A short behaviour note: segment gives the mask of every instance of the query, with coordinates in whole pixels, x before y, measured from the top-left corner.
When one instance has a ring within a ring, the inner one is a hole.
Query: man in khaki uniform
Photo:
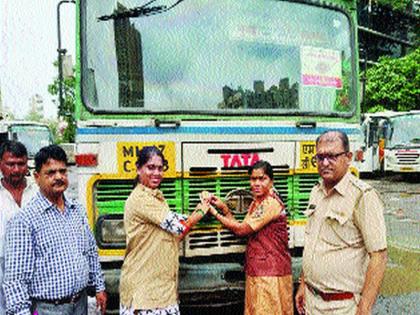
[[[296,306],[299,314],[308,314],[312,315],[323,314],[370,314],[380,288],[386,265],[387,256],[386,247],[386,234],[383,213],[383,204],[377,193],[372,187],[351,175],[348,171],[352,156],[347,135],[339,131],[328,131],[319,136],[316,142],[318,171],[322,179],[312,190],[307,211],[308,223],[305,229],[305,246],[303,256],[303,269],[301,277],[301,283],[295,298]]]

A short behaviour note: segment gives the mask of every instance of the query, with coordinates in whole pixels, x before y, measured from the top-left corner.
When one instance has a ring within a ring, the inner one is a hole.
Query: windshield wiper
[[[185,0],[179,0],[170,6],[169,7],[165,5],[153,6],[149,6],[157,0],[152,0],[141,6],[131,8],[126,10],[120,11],[114,13],[109,15],[105,15],[98,17],[98,20],[102,21],[124,19],[124,18],[141,17],[154,15],[163,13],[168,11],[175,7],[179,4]]]

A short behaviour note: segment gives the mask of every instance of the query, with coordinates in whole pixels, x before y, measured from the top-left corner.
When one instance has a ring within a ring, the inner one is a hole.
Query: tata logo
[[[233,190],[228,193],[225,198],[225,203],[234,214],[246,214],[253,200],[253,196],[251,192],[247,190],[238,188],[238,189]]]
[[[222,159],[223,163],[223,167],[228,168],[230,168],[245,167],[254,165],[256,162],[260,160],[258,153],[242,153],[240,154],[221,154],[220,157]]]

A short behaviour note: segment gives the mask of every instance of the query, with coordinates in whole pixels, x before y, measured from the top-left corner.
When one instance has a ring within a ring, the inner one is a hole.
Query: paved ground
[[[387,233],[389,248],[389,262],[381,292],[374,309],[373,314],[395,314],[420,315],[420,185],[419,180],[414,178],[407,180],[399,176],[393,176],[378,180],[368,180],[381,194],[384,200],[386,207],[385,217],[387,226]]]
[[[371,184],[380,192],[384,200],[386,207],[385,217],[387,222],[387,234],[389,243],[396,246],[406,248],[410,250],[420,250],[420,184],[414,180],[407,181],[397,175],[380,180],[366,180]]]

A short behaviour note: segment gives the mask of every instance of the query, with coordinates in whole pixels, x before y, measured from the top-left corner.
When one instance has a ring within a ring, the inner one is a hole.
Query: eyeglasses
[[[326,158],[328,162],[336,162],[339,156],[343,155],[348,153],[348,151],[344,151],[339,153],[333,154],[316,154],[315,157],[318,162],[323,162]]]

